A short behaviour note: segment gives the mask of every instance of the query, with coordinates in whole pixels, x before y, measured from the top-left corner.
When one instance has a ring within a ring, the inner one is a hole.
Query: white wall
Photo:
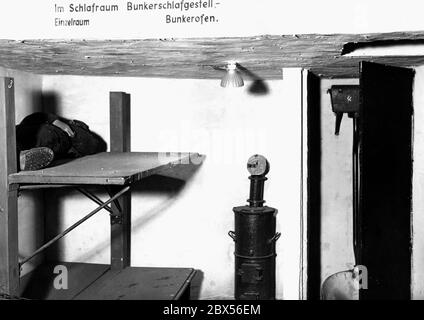
[[[200,295],[201,299],[218,298],[229,298],[233,297],[234,258],[233,253],[234,245],[226,232],[233,230],[234,216],[232,207],[245,204],[248,197],[249,183],[246,162],[249,156],[256,153],[264,154],[272,164],[266,185],[265,196],[268,205],[279,209],[277,230],[283,233],[277,245],[277,298],[298,299],[299,294],[300,216],[301,69],[284,69],[284,80],[266,82],[270,90],[266,96],[254,96],[248,93],[249,81],[243,88],[227,89],[220,88],[218,80],[177,80],[173,79],[48,76],[43,77],[43,91],[57,93],[60,98],[60,114],[85,121],[109,143],[109,91],[124,91],[131,93],[132,107],[132,151],[195,151],[205,154],[207,158],[202,166],[180,191],[152,191],[137,192],[133,195],[132,206],[133,217],[132,262],[133,266],[168,266],[191,267],[202,270],[204,277]],[[61,256],[64,260],[109,263],[109,219],[104,212],[98,215],[63,239]],[[61,228],[75,221],[96,205],[77,194],[68,195],[64,192],[54,192],[49,197],[58,201],[49,201],[48,223],[54,220]]]
[[[19,254],[21,258],[27,256],[37,249],[44,242],[44,228],[43,195],[42,191],[26,191],[21,193],[18,199],[18,216],[19,238]],[[0,77],[13,77],[15,82],[15,109],[16,123],[19,123],[24,117],[33,112],[40,111],[40,98],[42,82],[41,77],[23,72],[7,69],[0,67]],[[22,275],[33,269],[43,258],[42,255],[33,259],[23,266]]]
[[[343,118],[339,135],[334,135],[335,125],[335,116],[332,111],[330,95],[327,91],[332,85],[347,85],[358,84],[358,79],[345,79],[341,80],[331,79],[322,79],[321,84],[321,196],[321,282],[334,273],[350,269],[354,267],[354,260],[352,240],[352,127],[352,120],[345,114]]]

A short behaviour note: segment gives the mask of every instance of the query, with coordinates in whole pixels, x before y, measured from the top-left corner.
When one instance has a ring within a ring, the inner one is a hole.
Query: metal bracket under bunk
[[[121,208],[119,205],[118,198],[130,190],[130,186],[126,186],[113,195],[111,190],[107,189],[110,197],[105,203],[92,193],[80,187],[76,187],[76,189],[88,198],[100,206],[93,210],[92,211],[62,232],[46,243],[30,255],[19,262],[19,271],[21,271],[23,265],[42,252],[59,240],[71,231],[93,216],[98,212],[103,209],[107,210],[110,214],[112,224],[117,223],[122,223],[122,216],[114,214],[113,210],[107,205],[113,202],[121,213]]]

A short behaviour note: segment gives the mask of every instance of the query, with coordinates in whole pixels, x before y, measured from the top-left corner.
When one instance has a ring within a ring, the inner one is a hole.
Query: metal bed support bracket
[[[111,220],[111,224],[122,224],[123,219],[122,214],[122,210],[118,200],[116,198],[113,202],[116,206],[119,211],[119,215],[115,214],[112,209],[108,206],[105,206],[103,209],[107,210],[110,214]],[[100,205],[104,204],[102,200],[101,200],[96,196],[92,193],[85,189],[78,187],[76,189],[88,198],[93,201],[99,205]],[[110,197],[113,197],[113,192],[109,189],[107,189],[108,193]]]
[[[37,255],[44,251],[49,247],[67,234],[74,229],[93,216],[102,209],[104,209],[111,203],[117,199],[125,193],[130,190],[130,186],[126,186],[119,191],[108,200],[103,203],[99,198],[98,201],[102,202],[99,206],[84,217],[62,232],[42,246],[29,256],[21,261],[19,263],[19,270],[21,271],[21,266],[30,260]],[[95,195],[94,198],[98,198]]]
[[[96,195],[86,189],[79,187],[77,187],[76,190],[77,190],[88,198],[94,202],[99,205],[103,205],[104,203],[103,201],[99,199]],[[103,209],[107,210],[109,213],[113,214],[113,213],[112,209],[108,206],[105,206]],[[111,198],[114,195],[109,194]]]

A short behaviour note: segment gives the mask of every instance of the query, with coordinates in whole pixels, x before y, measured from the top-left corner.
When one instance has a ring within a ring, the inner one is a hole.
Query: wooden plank
[[[180,289],[186,286],[186,281],[191,279],[195,270],[191,268],[158,268],[136,267],[129,267],[122,270],[114,271],[110,271],[100,278],[94,283],[75,298],[77,300],[172,300],[181,294]]]
[[[130,136],[131,130],[131,123],[130,110],[131,106],[130,102],[130,94],[122,92],[110,92],[110,152],[130,152],[131,140]]]
[[[301,226],[300,230],[301,232],[301,248],[300,257],[301,261],[300,284],[299,300],[307,300],[308,296],[308,255],[309,251],[308,244],[308,199],[309,195],[308,190],[308,183],[309,179],[308,172],[308,155],[309,151],[308,144],[308,119],[308,108],[311,107],[309,99],[313,91],[313,89],[307,86],[311,80],[309,77],[310,71],[304,69],[302,72],[302,98],[301,121],[302,123],[301,128],[302,132],[301,137],[301,148],[302,152],[301,157]]]
[[[164,157],[161,153],[153,152],[139,152],[113,153],[106,152],[80,158],[55,166],[36,171],[22,171],[9,175],[9,183],[36,184],[88,184],[111,185],[122,185],[128,183],[133,183],[153,174],[156,174],[159,170],[167,168],[173,168],[173,170],[179,170],[179,165],[196,165],[201,163],[204,157],[195,153],[172,153]],[[190,158],[195,159],[190,162]]]
[[[14,81],[14,78],[2,78],[0,81],[0,293],[17,296],[19,289],[18,243],[17,199],[17,191],[9,189],[8,180],[9,174],[17,172],[15,125]]]
[[[112,213],[110,218],[111,228],[111,269],[121,269],[130,265],[131,257],[131,192],[128,192],[111,204]],[[130,109],[130,95],[123,92],[110,92],[110,148],[111,152],[127,153],[130,152],[131,143],[130,136],[131,132]],[[119,187],[110,187],[110,195],[116,194],[119,191]]]
[[[311,68],[313,72],[323,77],[350,78],[359,76],[358,63],[365,57],[350,57],[341,55],[346,44],[380,41],[416,41],[420,43],[424,38],[424,31],[412,32],[379,33],[369,34],[316,34],[268,35],[249,37],[229,37],[186,39],[86,40],[28,40],[22,41],[0,40],[0,64],[4,67],[26,71],[37,74],[107,76],[156,77],[195,79],[220,79],[224,73],[214,67],[222,67],[234,58],[259,79],[281,79],[281,68],[295,67]],[[371,57],[374,62],[403,66],[423,65],[424,56],[404,57],[386,57]]]
[[[63,262],[50,262],[40,266],[31,272],[22,277],[21,282],[21,296],[26,299],[49,300],[71,300],[81,292],[88,287],[103,275],[110,269],[110,265],[98,264],[79,263]],[[55,278],[65,276],[61,279],[63,286],[63,281],[66,277],[65,272],[67,273],[67,285],[64,289],[55,287]],[[56,266],[60,268],[55,271]],[[66,268],[64,272],[63,266]]]
[[[110,217],[111,229],[111,243],[110,247],[111,259],[111,269],[121,269],[129,266],[131,261],[131,190],[117,199],[117,202],[111,204],[111,208],[113,212]],[[110,194],[111,196],[117,193],[120,189],[120,187],[110,187]]]

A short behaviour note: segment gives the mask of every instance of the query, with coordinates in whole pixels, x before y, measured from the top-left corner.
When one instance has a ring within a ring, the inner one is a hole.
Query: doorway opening
[[[413,115],[412,96],[414,69],[395,67],[368,62],[360,62],[360,79],[321,79],[312,73],[308,73],[307,90],[307,114],[308,120],[307,139],[307,176],[307,241],[308,245],[307,256],[307,299],[321,299],[322,284],[326,278],[338,272],[353,270],[354,265],[366,266],[367,272],[367,289],[359,289],[359,299],[411,299],[411,232],[412,198],[412,127]],[[359,174],[357,222],[357,245],[354,249],[353,220],[352,162],[353,122],[346,116],[343,120],[339,136],[334,135],[335,117],[332,111],[330,97],[326,90],[336,84],[357,85],[360,93],[358,125],[359,137]],[[355,248],[359,251],[356,260],[354,253]]]

